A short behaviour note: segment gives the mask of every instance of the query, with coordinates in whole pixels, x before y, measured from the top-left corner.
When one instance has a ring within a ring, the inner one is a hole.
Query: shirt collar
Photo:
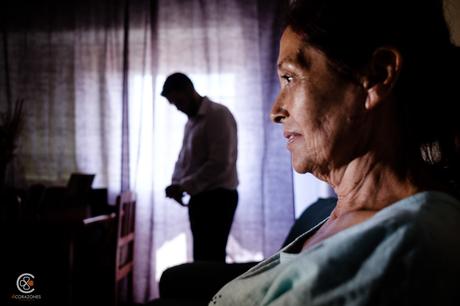
[[[210,102],[208,98],[205,96],[204,96],[201,102],[200,108],[199,109],[195,117],[195,118],[198,117],[205,116],[207,114]]]

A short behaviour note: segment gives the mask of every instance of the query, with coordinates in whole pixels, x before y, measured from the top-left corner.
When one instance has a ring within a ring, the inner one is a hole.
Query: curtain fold
[[[263,200],[264,216],[265,223],[263,227],[265,237],[272,239],[276,237],[277,243],[285,238],[281,235],[279,229],[288,229],[292,224],[292,219],[286,218],[279,218],[279,215],[294,214],[294,199],[293,180],[289,154],[282,139],[282,125],[272,123],[269,115],[272,104],[278,93],[279,84],[276,72],[276,66],[278,54],[278,45],[282,30],[283,14],[286,10],[287,2],[257,0],[258,7],[259,49],[260,65],[262,69],[261,92],[263,107],[263,128],[264,133],[262,163]],[[271,242],[265,242],[263,251],[265,256],[270,255],[278,245],[274,246]],[[272,29],[267,31],[268,26]]]
[[[138,197],[135,260],[135,302],[144,302],[158,296],[157,282],[162,271],[169,266],[191,260],[192,254],[187,210],[164,197],[164,188],[169,184],[174,164],[179,152],[186,118],[159,95],[164,80],[170,73],[181,71],[189,75],[194,82],[199,93],[225,105],[233,112],[238,124],[239,150],[238,164],[240,200],[227,248],[229,261],[261,260],[279,248],[293,221],[294,214],[291,164],[280,127],[270,123],[269,113],[278,89],[276,62],[284,1],[205,0],[197,1],[164,0],[152,1],[144,0],[60,1],[48,0],[38,4],[32,1],[8,7],[0,51],[0,112],[7,103],[8,91],[13,99],[22,98],[26,100],[26,122],[14,168],[15,178],[23,176],[25,183],[63,184],[74,171],[96,173],[95,187],[108,187],[112,204],[116,194],[127,188],[134,190]]]

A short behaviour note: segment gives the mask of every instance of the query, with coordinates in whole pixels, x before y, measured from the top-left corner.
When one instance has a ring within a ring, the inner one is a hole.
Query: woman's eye
[[[290,83],[293,79],[293,77],[289,75],[284,75],[281,77],[285,83]]]

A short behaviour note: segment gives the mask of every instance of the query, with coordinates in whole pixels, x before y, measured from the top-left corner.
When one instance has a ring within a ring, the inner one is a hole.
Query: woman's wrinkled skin
[[[414,183],[398,168],[399,142],[394,106],[393,88],[401,69],[402,59],[399,51],[389,48],[381,48],[375,51],[373,58],[355,81],[341,75],[328,60],[326,55],[306,42],[297,34],[288,27],[284,32],[281,39],[278,63],[278,73],[281,85],[280,92],[273,106],[271,114],[273,121],[283,125],[287,146],[292,156],[292,163],[295,170],[300,173],[309,172],[330,184],[338,195],[338,203],[329,220],[305,244],[306,248],[346,228],[370,218],[379,210],[400,199],[414,194],[422,189]]]

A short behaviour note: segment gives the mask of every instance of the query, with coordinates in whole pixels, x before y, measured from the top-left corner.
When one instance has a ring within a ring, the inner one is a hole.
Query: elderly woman
[[[451,44],[440,1],[356,0],[307,0],[293,2],[287,24],[281,39],[278,66],[281,89],[270,113],[274,122],[282,124],[295,171],[302,173],[309,172],[330,184],[338,195],[337,205],[331,215],[280,252],[231,282],[215,295],[210,305],[451,305],[460,303],[460,202],[456,199],[458,178],[458,128],[459,62],[456,47]]]

